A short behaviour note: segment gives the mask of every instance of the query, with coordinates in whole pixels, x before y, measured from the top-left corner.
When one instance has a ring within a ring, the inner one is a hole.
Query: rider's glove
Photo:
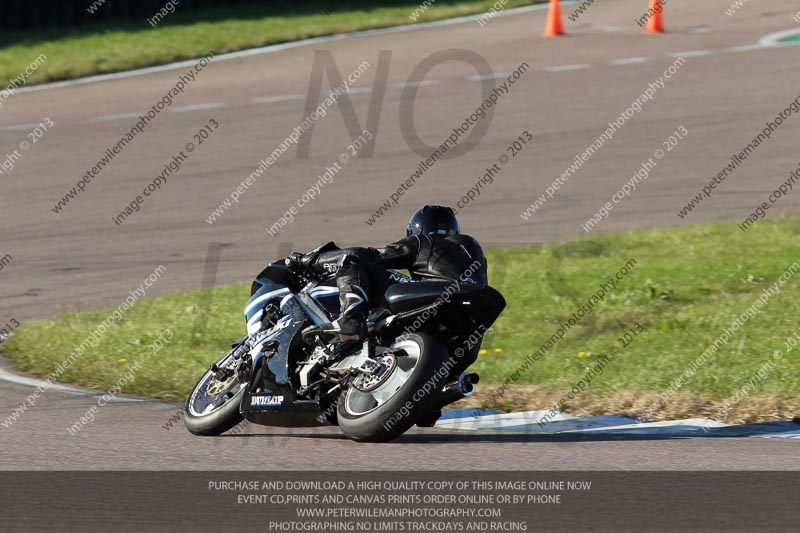
[[[319,254],[315,252],[308,254],[304,254],[297,252],[293,252],[285,261],[285,265],[294,272],[298,273],[302,273],[310,271],[313,264]]]
[[[294,252],[285,259],[285,263],[286,267],[295,272],[299,273],[304,271],[308,264],[304,261],[305,255],[298,252]]]

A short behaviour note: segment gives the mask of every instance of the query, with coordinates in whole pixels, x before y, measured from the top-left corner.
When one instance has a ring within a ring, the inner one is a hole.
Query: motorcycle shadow
[[[415,444],[438,445],[458,443],[465,444],[503,443],[508,444],[541,443],[602,442],[679,440],[714,437],[710,435],[685,436],[663,435],[607,434],[559,434],[525,433],[487,430],[479,433],[469,432],[440,431],[425,428],[412,430],[385,445],[398,444],[411,445]],[[350,441],[348,437],[334,430],[330,433],[315,431],[292,432],[288,431],[256,433],[222,434],[218,438],[291,440],[342,441]]]
[[[453,443],[466,444],[505,443],[515,444],[536,443],[604,442],[635,441],[654,441],[684,439],[693,437],[662,435],[641,435],[623,434],[619,435],[607,434],[557,434],[527,433],[491,430],[486,430],[479,433],[446,432],[430,432],[408,433],[393,441],[409,444],[449,444]]]

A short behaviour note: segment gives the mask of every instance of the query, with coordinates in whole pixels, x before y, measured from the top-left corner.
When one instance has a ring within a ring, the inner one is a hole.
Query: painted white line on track
[[[541,69],[546,72],[562,72],[578,70],[587,69],[592,66],[588,64],[570,64],[566,65],[563,65],[548,67]]]
[[[369,93],[373,90],[368,87],[360,87],[358,88],[349,88],[346,92],[347,95],[354,94],[361,94]],[[326,96],[333,96],[337,93],[334,91],[325,91]]]
[[[587,417],[581,417],[559,413],[555,415],[545,410],[508,413],[463,408],[445,410],[441,418],[434,427],[438,430],[494,431],[511,431],[535,434],[588,434],[597,433],[615,435],[621,437],[650,435],[682,437],[765,437],[800,438],[800,421],[776,421],[745,424],[728,424],[707,418],[697,418],[651,422],[638,420],[630,416],[613,414]]]
[[[508,76],[512,74],[511,72],[496,72],[498,73],[483,74],[479,75],[475,75],[465,78],[470,81],[481,81],[487,79],[495,79]]]
[[[475,15],[442,21],[359,32],[323,37],[232,53],[216,57],[224,59],[271,52],[294,46],[327,40],[398,31],[404,31],[421,27],[442,26],[478,19],[481,15]],[[790,42],[779,42],[783,39],[800,35],[800,27],[771,34],[763,38],[756,44],[743,45],[715,50],[699,50],[670,53],[670,57],[692,57],[707,56],[723,52],[744,52],[800,45],[800,41]],[[193,60],[179,63],[134,71],[99,76],[17,89],[17,93],[37,90],[124,77],[177,68],[193,64]],[[250,100],[255,103],[270,103],[304,99],[306,95],[298,94],[258,97]],[[591,68],[592,64],[570,64],[545,67],[541,70],[549,73],[566,72]],[[210,103],[173,107],[172,112],[179,112],[228,107],[226,104]],[[399,82],[386,85],[391,88],[403,88],[413,86],[426,86],[439,84],[448,80],[423,80],[419,82]],[[612,65],[638,64],[648,61],[653,57],[629,57],[608,61]],[[92,120],[103,121],[138,117],[140,113],[122,113],[96,117]],[[467,80],[474,81],[509,76],[507,71],[487,74],[468,76]],[[15,125],[0,126],[0,131],[10,131],[26,129],[40,125],[31,123]],[[348,94],[369,94],[373,89],[366,87],[349,89]],[[539,4],[532,6],[512,9],[506,11],[530,11],[543,8],[547,4]]]
[[[5,126],[0,127],[0,130],[5,131],[11,131],[27,129],[39,126],[41,125],[38,123],[28,123],[26,124],[21,124]]]
[[[678,52],[670,53],[669,55],[676,58],[683,57],[693,57],[706,56],[718,53],[717,51],[709,50],[694,50],[692,51]]]
[[[441,80],[422,80],[417,82],[402,82],[387,84],[387,87],[394,88],[421,87],[437,85],[441,83]]]
[[[50,384],[45,380],[19,375],[9,372],[0,367],[0,380],[21,385],[64,393],[78,396],[97,397],[103,396],[106,392],[95,391],[67,386],[54,382]],[[148,400],[132,398],[114,397],[109,401],[121,403],[138,403]]]
[[[480,13],[473,15],[424,23],[403,25],[324,36],[277,44],[218,55],[213,58],[213,62],[277,52],[282,50],[319,43],[356,37],[360,37],[441,27],[464,23],[479,20],[485,13]],[[194,66],[200,58],[192,59],[163,65],[122,72],[92,76],[77,79],[18,88],[15,93],[32,92],[56,88],[88,84],[172,70]],[[508,16],[521,13],[545,9],[550,7],[545,3],[506,9],[495,16]],[[561,4],[573,4],[579,0],[567,0]]]
[[[254,98],[250,101],[257,103],[270,103],[287,101],[294,100],[303,100],[305,97],[305,95],[297,94],[292,94],[290,95],[283,95],[260,97]]]
[[[619,65],[636,64],[646,62],[652,58],[646,57],[629,57],[627,58],[616,59],[611,61],[610,60],[610,64],[615,65]]]
[[[281,50],[323,42],[354,37],[359,37],[440,27],[463,23],[480,19],[484,14],[479,14],[425,23],[413,24],[353,32],[313,38],[223,54],[214,57],[214,61],[231,59],[276,52]],[[128,71],[87,77],[73,80],[54,82],[19,88],[14,91],[18,93],[32,92],[55,88],[66,87],[119,79],[188,67],[195,65],[200,58],[195,58],[189,60]],[[799,43],[780,43],[778,40],[800,34],[800,29],[792,29],[766,36],[759,41],[761,48],[790,45]],[[496,16],[506,16],[549,8],[547,3],[508,9],[496,14]],[[567,5],[577,3],[578,0],[567,0],[561,4]]]
[[[766,36],[759,40],[759,44],[764,47],[787,46],[796,45],[800,44],[800,41],[785,43],[780,42],[781,40],[800,35],[800,28],[794,28],[774,33]]]
[[[727,52],[738,53],[758,50],[762,50],[765,48],[759,44],[751,44],[749,45],[745,45],[732,47],[722,50]]]
[[[211,109],[217,109],[227,107],[227,105],[219,103],[207,103],[205,104],[200,104],[180,106],[176,106],[171,108],[171,112],[183,112],[200,110]]]
[[[137,118],[143,114],[139,112],[132,112],[128,113],[122,113],[118,114],[106,115],[99,116],[94,118],[95,121],[110,121],[120,119]]]

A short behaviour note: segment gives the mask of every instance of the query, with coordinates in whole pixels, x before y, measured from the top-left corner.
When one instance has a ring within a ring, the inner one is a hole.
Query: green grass
[[[537,384],[541,394],[564,394],[617,342],[619,335],[637,321],[645,330],[606,366],[604,374],[594,380],[586,398],[611,398],[621,395],[660,394],[709,344],[799,257],[800,217],[760,222],[744,234],[731,223],[695,225],[588,238],[565,245],[492,250],[488,253],[491,277],[507,298],[508,307],[483,343],[488,352],[472,367],[482,375],[482,383],[500,383],[591,295],[631,257],[639,263],[594,310],[594,323],[585,318],[524,375],[519,384]],[[248,296],[249,282],[207,291],[192,291],[139,302],[95,347],[76,361],[60,379],[100,388],[113,386],[137,356],[149,354],[148,345],[168,327],[176,334],[172,342],[149,360],[125,391],[178,400],[183,399],[202,371],[244,331],[242,309]],[[799,273],[790,279],[759,314],[747,322],[680,390],[710,403],[734,395],[783,343],[785,339],[800,328]],[[46,376],[110,313],[106,309],[67,314],[53,320],[26,322],[2,349],[20,369]],[[750,399],[768,397],[792,403],[800,398],[800,362],[793,352],[752,389]],[[547,280],[548,262],[557,248],[567,252],[560,269],[564,280],[555,290]],[[206,331],[194,333],[201,301],[211,301]]]
[[[492,259],[503,258],[507,265],[503,291],[510,304],[489,338],[489,354],[480,358],[475,368],[487,381],[498,382],[518,368],[520,359],[536,350],[580,304],[598,289],[599,282],[612,276],[630,257],[639,262],[594,311],[594,323],[586,319],[529,371],[520,382],[539,384],[542,393],[563,393],[570,389],[610,348],[622,346],[617,339],[636,322],[645,329],[606,366],[604,374],[592,383],[592,394],[607,399],[623,391],[636,394],[661,393],[743,312],[800,257],[797,248],[800,218],[762,222],[744,234],[730,223],[652,230],[600,237],[569,244],[561,267],[565,285],[558,293],[572,292],[572,298],[561,296],[545,281],[546,264],[554,248],[496,251]],[[800,325],[797,318],[800,307],[796,294],[800,279],[798,271],[756,317],[751,319],[681,389],[708,401],[727,399],[738,391]],[[800,364],[796,358],[787,358],[757,386],[754,396],[769,396],[795,402],[800,398]],[[491,352],[496,346],[504,350],[499,358]]]
[[[28,79],[28,84],[127,70],[199,57],[211,50],[217,54],[311,37],[411,23],[409,17],[420,4],[420,0],[388,0],[375,7],[362,0],[341,1],[330,15],[324,12],[331,0],[300,1],[271,1],[260,8],[226,8],[182,13],[180,8],[152,29],[144,19],[134,23],[108,22],[68,29],[56,28],[23,32],[4,32],[0,37],[0,81],[12,79],[24,72],[27,66],[42,53],[48,60]],[[494,4],[494,0],[438,0],[419,17],[418,22],[423,22],[485,12]],[[508,0],[506,8],[536,3],[542,0]]]

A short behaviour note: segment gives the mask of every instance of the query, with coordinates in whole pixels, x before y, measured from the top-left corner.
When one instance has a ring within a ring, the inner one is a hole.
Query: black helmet
[[[460,231],[460,226],[454,212],[450,207],[435,205],[426,205],[415,212],[410,219],[407,228],[407,236],[414,235],[428,235],[432,234],[445,236],[452,235],[458,235]]]

